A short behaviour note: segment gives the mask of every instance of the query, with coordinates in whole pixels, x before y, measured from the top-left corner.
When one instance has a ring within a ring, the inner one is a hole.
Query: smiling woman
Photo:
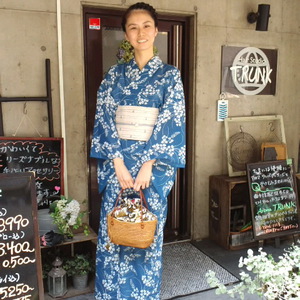
[[[95,299],[128,300],[132,299],[147,300],[160,300],[160,293],[162,269],[162,254],[163,234],[167,213],[167,197],[173,185],[177,169],[185,167],[185,104],[180,72],[177,68],[163,63],[161,59],[154,54],[154,41],[158,32],[157,25],[157,17],[154,9],[149,5],[141,2],[133,5],[126,11],[122,24],[126,39],[132,46],[134,50],[134,58],[128,62],[112,66],[102,82],[97,94],[97,106],[91,150],[91,156],[98,159],[98,175],[99,191],[103,193],[97,251],[96,264]],[[107,215],[113,208],[116,199],[121,188],[126,190],[124,196],[134,199],[134,194],[142,189],[150,211],[156,215],[158,223],[154,241],[148,248],[144,249],[116,245],[109,239],[107,231]],[[143,124],[148,126],[140,135],[137,129]],[[123,134],[124,129],[129,135]]]
[[[154,55],[154,50],[153,45],[158,32],[157,23],[157,17],[155,11],[149,6],[143,4],[138,6],[138,9],[130,10],[124,17],[126,21],[123,20],[122,25],[125,35],[126,40],[130,42],[134,49],[135,53],[135,58],[140,69],[142,69],[146,64]]]
[[[125,36],[126,38],[134,48],[135,52],[136,58],[143,56],[152,58],[153,54],[153,44],[158,31],[157,27],[155,27],[154,21],[148,13],[142,10],[136,10],[131,13],[128,18],[128,21],[126,25],[126,31]],[[139,65],[140,68],[143,68],[143,64],[142,66]],[[143,53],[140,52],[143,51]]]

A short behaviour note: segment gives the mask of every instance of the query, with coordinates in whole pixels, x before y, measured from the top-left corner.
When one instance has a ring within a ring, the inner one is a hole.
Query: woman
[[[122,25],[126,39],[134,48],[134,57],[130,62],[113,66],[108,72],[100,86],[97,95],[97,106],[94,131],[92,142],[91,156],[98,159],[98,172],[99,192],[103,193],[97,251],[96,265],[97,263],[95,294],[96,299],[114,299],[125,300],[134,299],[144,300],[159,299],[162,270],[162,256],[163,230],[166,219],[167,209],[167,197],[172,187],[175,177],[177,168],[185,167],[185,109],[183,89],[179,71],[174,67],[163,63],[158,56],[154,56],[154,41],[158,32],[157,23],[157,16],[154,8],[147,4],[140,2],[129,7],[123,18]],[[142,189],[147,200],[149,208],[158,218],[158,226],[154,242],[146,249],[142,249],[119,246],[111,243],[107,234],[106,214],[112,210],[120,188],[138,191]]]

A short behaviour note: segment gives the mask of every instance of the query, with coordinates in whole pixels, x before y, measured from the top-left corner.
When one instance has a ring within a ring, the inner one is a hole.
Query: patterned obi
[[[116,126],[119,138],[124,139],[131,140],[148,141],[151,136],[155,122],[156,122],[159,112],[158,108],[138,106],[118,106],[116,113]]]

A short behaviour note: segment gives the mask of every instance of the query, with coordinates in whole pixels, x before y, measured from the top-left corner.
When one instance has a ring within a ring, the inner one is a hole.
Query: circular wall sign
[[[234,59],[232,67],[230,68],[233,82],[238,91],[245,95],[254,95],[258,94],[265,88],[268,83],[271,83],[270,75],[272,72],[269,61],[265,53],[260,49],[253,47],[248,47],[243,49],[238,53]]]

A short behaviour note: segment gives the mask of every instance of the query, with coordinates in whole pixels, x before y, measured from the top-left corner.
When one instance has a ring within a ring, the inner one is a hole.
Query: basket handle
[[[141,188],[139,192],[141,201],[141,206],[143,206],[144,205],[148,210],[148,204],[146,200],[143,191],[142,193],[142,189]],[[115,203],[114,208],[116,208],[121,198],[122,194],[124,191],[124,189],[121,189],[118,195]]]
[[[142,213],[141,214],[141,222],[143,222],[142,216],[143,214],[143,206],[147,208],[149,210],[147,201],[146,200],[143,191],[142,193],[142,189],[141,188],[139,192],[141,201],[141,205],[140,209]],[[124,189],[121,189],[117,197],[114,207],[113,211],[115,211],[116,208],[121,198],[122,194],[124,191]]]

